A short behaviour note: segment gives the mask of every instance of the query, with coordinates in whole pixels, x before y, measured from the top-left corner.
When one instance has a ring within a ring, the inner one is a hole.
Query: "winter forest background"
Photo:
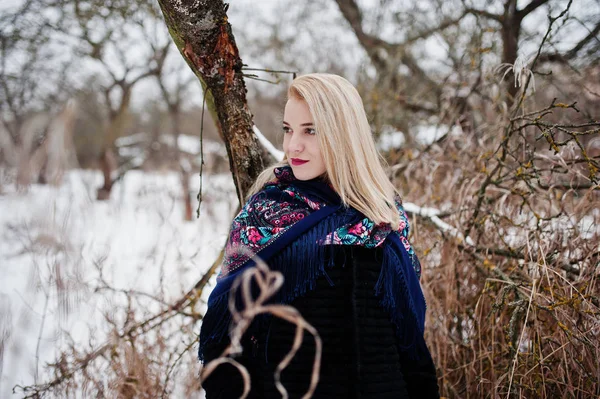
[[[260,170],[280,156],[282,113],[286,89],[294,73],[331,72],[345,76],[359,88],[390,177],[402,193],[411,222],[411,238],[423,265],[422,283],[428,303],[426,338],[436,362],[442,395],[451,398],[596,398],[600,396],[600,190],[600,2],[596,0],[313,0],[231,1],[228,7],[221,0],[2,0],[0,14],[0,397],[188,398],[202,396],[196,354],[198,332],[229,225],[243,195]]]

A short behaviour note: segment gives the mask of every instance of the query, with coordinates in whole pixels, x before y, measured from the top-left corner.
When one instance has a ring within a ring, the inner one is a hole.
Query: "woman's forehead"
[[[288,123],[295,123],[299,124],[312,123],[313,119],[309,109],[308,104],[304,100],[291,97],[287,102],[284,111],[284,122]]]

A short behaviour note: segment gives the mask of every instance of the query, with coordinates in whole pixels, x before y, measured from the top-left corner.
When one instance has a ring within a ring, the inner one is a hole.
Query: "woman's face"
[[[292,168],[295,177],[300,180],[309,180],[317,177],[325,173],[326,169],[321,153],[315,130],[313,119],[307,104],[304,100],[294,98],[290,98],[286,104],[284,113],[283,124],[284,139],[283,144],[283,149]]]

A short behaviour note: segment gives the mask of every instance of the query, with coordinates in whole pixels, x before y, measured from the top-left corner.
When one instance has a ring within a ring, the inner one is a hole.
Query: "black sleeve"
[[[418,358],[416,359],[405,356],[401,356],[401,362],[402,372],[404,376],[408,393],[410,398],[429,399],[436,399],[440,398],[438,383],[435,366],[430,353],[425,342],[423,338],[420,345],[418,345]]]
[[[202,382],[202,386],[206,392],[206,399],[235,399],[240,398],[243,391],[244,385],[243,379],[238,369],[229,364],[221,364]],[[253,355],[253,346],[248,338],[244,337],[242,341],[242,345],[244,349],[243,353],[233,358],[246,368],[250,374],[251,378],[251,390],[248,399],[257,399],[261,398],[261,390],[259,384],[259,378],[256,359]],[[227,336],[223,341],[215,344],[207,345],[204,351],[205,364],[207,364],[221,355],[229,343],[229,339]]]

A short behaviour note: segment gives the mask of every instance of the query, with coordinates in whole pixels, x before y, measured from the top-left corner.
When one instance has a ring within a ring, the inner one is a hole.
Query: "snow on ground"
[[[227,155],[225,146],[221,143],[210,140],[204,140],[201,144],[198,136],[194,136],[183,134],[179,134],[177,138],[177,145],[180,151],[186,152],[190,154],[199,156],[201,145],[204,153],[213,154],[225,157]],[[144,149],[139,147],[151,141],[149,133],[139,132],[127,136],[119,137],[115,142],[121,156],[136,156]],[[162,143],[174,147],[174,138],[172,134],[163,133],[157,139]]]
[[[185,223],[179,176],[175,173],[162,174],[131,171],[114,186],[110,201],[100,202],[95,200],[96,189],[102,184],[102,176],[94,171],[76,170],[66,173],[62,186],[32,185],[26,193],[15,191],[12,186],[4,186],[0,193],[0,339],[8,335],[4,355],[0,359],[0,398],[17,397],[10,394],[15,384],[28,385],[47,380],[43,365],[52,360],[67,341],[61,331],[67,330],[76,341],[102,343],[104,337],[97,335],[105,321],[101,313],[113,306],[114,302],[90,291],[89,286],[97,283],[101,268],[103,279],[117,288],[142,291],[154,295],[163,292],[167,300],[177,298],[191,288],[213,262],[225,241],[230,221],[236,209],[236,197],[230,175],[204,176],[204,200],[200,219]],[[51,277],[61,275],[70,288],[65,295],[52,288]],[[192,176],[191,183],[193,193],[197,191],[199,176]],[[149,308],[156,304],[149,299]]]
[[[415,139],[419,144],[427,146],[439,139],[446,134],[453,135],[461,135],[461,128],[455,125],[451,127],[443,124],[436,125],[434,124],[423,124],[415,126],[411,129]],[[394,148],[400,148],[406,142],[404,132],[395,130],[392,126],[384,126],[378,139],[377,146],[379,150],[388,151]]]

